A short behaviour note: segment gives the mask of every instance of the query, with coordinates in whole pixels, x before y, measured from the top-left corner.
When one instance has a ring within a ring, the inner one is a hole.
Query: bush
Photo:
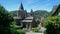
[[[26,34],[24,30],[19,29],[18,28],[17,33],[22,34]]]
[[[43,24],[44,26],[45,28],[46,26],[46,31],[43,33],[48,34],[60,34],[60,16],[56,16],[52,17],[49,17],[45,20]]]
[[[40,30],[40,29],[36,27],[37,28],[32,28],[32,31],[35,32],[43,32],[41,31]]]
[[[11,34],[17,34],[17,29],[15,27],[16,23],[17,22],[13,21],[10,26]]]

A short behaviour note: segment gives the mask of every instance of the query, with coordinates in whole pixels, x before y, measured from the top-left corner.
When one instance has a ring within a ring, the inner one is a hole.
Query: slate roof
[[[23,20],[20,22],[32,22],[33,21],[33,17],[31,16],[29,17],[27,17]]]
[[[31,16],[27,17],[24,19],[33,19],[33,17]]]
[[[22,22],[32,22],[34,20],[22,20]]]
[[[12,17],[15,19],[23,19],[20,17]]]
[[[53,15],[56,11],[58,8],[60,4],[59,5],[55,5],[52,10],[51,14]]]

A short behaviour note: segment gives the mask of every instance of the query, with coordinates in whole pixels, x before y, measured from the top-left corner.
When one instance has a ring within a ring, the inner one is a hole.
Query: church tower
[[[34,13],[32,9],[31,8],[30,15],[30,16],[34,16]]]
[[[18,15],[18,17],[24,18],[25,17],[25,13],[22,2],[19,8]]]
[[[19,9],[21,10],[24,10],[22,2]]]
[[[29,16],[28,15],[27,10],[25,10],[25,17]]]

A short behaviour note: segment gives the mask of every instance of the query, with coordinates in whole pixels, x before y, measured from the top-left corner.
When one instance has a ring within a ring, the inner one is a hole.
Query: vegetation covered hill
[[[9,12],[14,16],[18,16],[17,15],[18,10],[13,11]]]
[[[41,17],[49,14],[50,13],[44,10],[36,10],[38,11],[34,11],[34,14],[35,18],[40,18]]]
[[[36,10],[35,12],[34,10],[34,15],[36,19],[41,17],[45,15],[48,15],[50,13],[44,10]],[[9,12],[14,16],[17,16],[17,12],[18,10],[14,11]],[[28,14],[29,16],[29,13]]]

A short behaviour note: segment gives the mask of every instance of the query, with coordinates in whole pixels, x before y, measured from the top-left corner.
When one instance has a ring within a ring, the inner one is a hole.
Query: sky
[[[56,5],[60,4],[60,0],[0,0],[0,4],[3,6],[4,6],[5,9],[9,11],[19,10],[19,9],[21,2],[22,2],[24,9],[28,10],[26,11],[29,12],[30,12],[31,8],[32,9],[34,10],[32,11],[41,10],[51,11],[54,5]]]

